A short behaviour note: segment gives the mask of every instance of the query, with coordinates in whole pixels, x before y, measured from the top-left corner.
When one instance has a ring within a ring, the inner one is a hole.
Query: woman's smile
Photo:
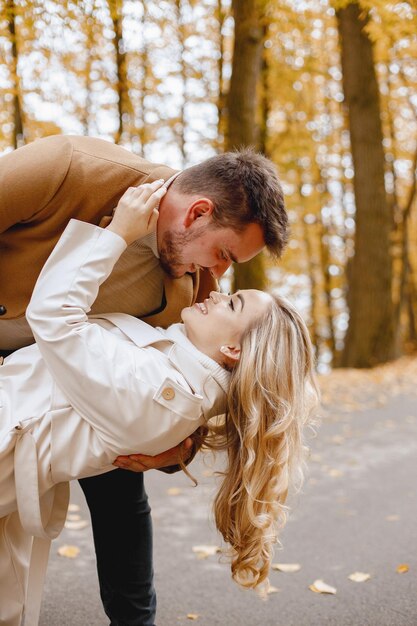
[[[196,303],[195,302],[194,307],[196,307],[199,312],[205,315],[209,312],[208,311],[206,305],[202,302],[198,303]]]

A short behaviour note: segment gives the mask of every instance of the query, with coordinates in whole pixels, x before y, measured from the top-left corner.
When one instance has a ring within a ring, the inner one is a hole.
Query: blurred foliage
[[[230,0],[0,0],[0,151],[6,151],[38,137],[61,132],[98,136],[115,141],[150,159],[183,168],[224,148],[226,100],[231,72],[233,44],[233,23]],[[294,298],[307,315],[321,364],[331,364],[342,347],[349,316],[346,307],[346,277],[354,250],[355,210],[352,161],[344,107],[339,45],[335,11],[347,4],[346,0],[261,0],[265,38],[263,72],[259,87],[259,124],[264,152],[275,162],[283,180],[293,235],[283,260],[278,266],[267,259],[268,286]],[[412,0],[361,0],[361,7],[370,13],[368,31],[373,43],[380,92],[386,166],[386,188],[392,211],[392,253],[394,272],[392,296],[400,308],[398,318],[400,351],[414,350],[417,344],[417,217],[415,179],[417,144],[417,10]],[[408,249],[406,280],[404,284],[404,245]],[[115,15],[119,21],[119,31],[115,28]]]

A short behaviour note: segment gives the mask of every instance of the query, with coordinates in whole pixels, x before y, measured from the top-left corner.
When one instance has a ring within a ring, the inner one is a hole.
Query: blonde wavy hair
[[[219,473],[223,478],[214,502],[215,523],[225,541],[229,543],[232,577],[240,586],[261,589],[263,583],[267,585],[274,544],[278,543],[278,534],[286,523],[288,509],[285,505],[290,484],[299,490],[303,481],[305,456],[307,451],[303,437],[303,428],[312,421],[312,410],[320,398],[315,378],[313,351],[307,327],[296,309],[285,299],[274,296],[272,307],[245,332],[241,340],[241,358],[232,373],[226,413],[218,423],[209,424],[202,442],[205,449],[227,451],[226,470]]]

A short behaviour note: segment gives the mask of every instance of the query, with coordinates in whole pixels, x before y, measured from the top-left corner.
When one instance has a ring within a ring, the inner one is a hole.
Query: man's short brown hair
[[[250,223],[257,223],[262,229],[266,246],[275,257],[280,257],[288,239],[288,219],[284,204],[283,191],[274,164],[267,158],[251,149],[244,149],[215,156],[183,171],[173,184],[179,192],[189,195],[203,194],[214,203],[213,220],[218,226],[231,228],[237,232],[241,231]]]

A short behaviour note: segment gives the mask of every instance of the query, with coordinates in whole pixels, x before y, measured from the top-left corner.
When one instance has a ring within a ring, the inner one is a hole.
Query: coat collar
[[[91,319],[106,319],[113,323],[139,347],[144,347],[163,342],[171,344],[167,356],[172,365],[184,376],[194,393],[204,397],[203,408],[205,419],[224,413],[226,409],[226,397],[230,380],[230,374],[223,368],[209,357],[199,351],[190,341],[184,332],[182,324],[174,324],[166,330],[149,326],[148,324],[123,313],[106,314],[96,315]]]

